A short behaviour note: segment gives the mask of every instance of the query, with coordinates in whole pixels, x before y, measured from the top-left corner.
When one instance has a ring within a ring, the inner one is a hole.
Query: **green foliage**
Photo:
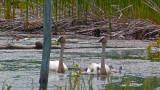
[[[147,57],[153,61],[160,61],[160,51],[159,51],[154,50],[153,52],[152,48],[159,49],[160,47],[160,36],[158,34],[156,37],[157,39],[158,40],[154,41],[155,42],[151,44],[147,47],[146,48],[146,49],[148,53]]]
[[[5,15],[5,19],[10,19],[11,17],[10,13],[11,15],[11,0],[6,0],[5,5],[5,12],[7,12],[3,15]]]
[[[132,86],[133,84],[131,83],[135,83],[135,80],[138,78],[134,79],[129,77],[125,78],[122,78],[122,80],[123,81],[119,82],[123,84],[118,84],[118,87],[115,83],[111,83],[107,84],[106,85],[105,89],[102,90],[154,90],[158,87],[160,87],[160,78],[156,77],[147,77],[143,79],[142,80],[141,84],[143,85],[136,87],[138,86]],[[89,76],[88,83],[86,83],[82,75],[82,72],[80,71],[74,71],[74,75],[71,75],[70,73],[69,80],[69,87],[66,86],[68,85],[67,82],[63,88],[63,86],[55,85],[54,85],[56,88],[56,90],[96,90],[94,89],[95,85],[94,87],[92,80],[92,75],[90,78]],[[2,88],[1,90],[11,90],[12,86],[11,85],[7,85],[6,83],[6,79],[3,83]],[[48,90],[48,86],[47,89],[45,90]],[[100,88],[99,88],[100,90],[102,89]],[[78,66],[77,64],[76,67]],[[138,82],[136,82],[137,83],[138,85]]]
[[[160,78],[150,77],[149,77],[144,80],[142,90],[155,90],[156,87],[159,87],[160,83]]]
[[[147,77],[144,79],[142,79],[142,85],[138,87],[134,86],[132,86],[133,84],[131,83],[134,83],[137,78],[136,79],[128,77],[126,78],[122,78],[122,80],[118,86],[116,84],[112,83],[106,84],[106,86],[104,90],[138,90],[136,89],[141,90],[154,90],[155,88],[160,87],[160,78],[154,77]],[[73,75],[72,76],[70,72],[69,79],[69,87],[67,87],[67,83],[66,82],[65,89],[66,90],[94,90],[95,85],[94,87],[92,80],[93,77],[91,76],[89,77],[87,85],[83,77],[82,72],[83,71],[77,71],[76,68]],[[61,86],[57,86],[56,84],[57,90],[63,90],[63,87]],[[75,69],[76,67],[78,70],[79,65],[75,65]]]
[[[76,85],[78,87],[80,86],[78,86],[80,82],[79,79],[79,78],[82,73],[82,71],[74,71],[74,75],[70,75],[70,80],[69,78],[70,84],[70,89],[68,90],[75,90],[76,89]],[[78,69],[79,65],[76,64],[75,67],[76,69],[74,70]],[[74,78],[73,83],[71,82],[71,78]],[[72,88],[72,86],[73,86],[73,87]]]
[[[12,86],[10,84],[7,88],[7,90],[10,90]]]
[[[126,85],[124,89],[125,90],[130,90],[130,86],[129,88],[130,84],[130,80],[131,79],[127,78]]]
[[[55,90],[62,90],[62,86],[55,85],[55,86],[57,89]]]
[[[145,0],[53,0],[53,12],[55,19],[55,21],[61,20],[65,18],[72,17],[73,19],[82,20],[84,24],[87,24],[87,21],[88,13],[91,13],[98,16],[97,18],[100,18],[97,20],[108,19],[106,18],[111,19],[116,16],[118,18],[120,14],[115,7],[111,6],[112,5],[119,5],[119,9],[123,9],[128,6],[131,5],[133,6],[133,10],[132,8],[127,8],[127,9],[122,11],[123,15],[124,15],[127,17],[134,18],[134,16],[137,18],[141,18],[150,20],[160,23],[160,18],[158,12],[155,11],[151,8],[147,6],[147,5],[143,3],[147,1]],[[44,0],[4,0],[4,4],[0,4],[1,8],[5,8],[4,9],[0,9],[0,14],[4,15],[4,18],[7,19],[13,19],[17,16],[19,16],[17,11],[21,11],[20,17],[23,17],[27,25],[28,23],[28,18],[30,17],[28,13],[30,13],[33,15],[35,15],[35,17],[40,16],[43,18],[44,17],[40,15],[43,14],[43,4]],[[160,3],[160,1],[158,0],[153,0],[155,3]],[[157,5],[157,7],[160,7],[160,5],[158,4]],[[77,22],[80,23],[81,25],[81,22]],[[13,11],[12,9],[13,7]]]
[[[26,0],[26,28],[28,29],[29,22],[28,21],[28,16],[29,8],[27,7],[29,7],[28,3],[29,5],[29,0]]]
[[[3,83],[2,88],[1,90],[11,90],[11,87],[13,86],[6,84],[6,79]]]
[[[69,79],[69,85],[68,89],[66,84],[65,86],[65,90],[77,90],[76,88],[80,88],[78,90],[80,90],[81,86],[81,82],[79,78],[81,76],[82,72],[83,71],[77,71],[77,70],[79,67],[80,66],[76,64],[74,67],[75,69],[74,70],[76,71],[73,72],[73,76],[70,72]],[[62,90],[62,86],[55,85],[57,88],[57,90]]]

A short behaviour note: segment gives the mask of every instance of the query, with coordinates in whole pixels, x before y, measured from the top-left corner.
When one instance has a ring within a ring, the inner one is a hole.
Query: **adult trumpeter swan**
[[[63,56],[65,41],[66,43],[65,37],[61,36],[60,36],[57,41],[57,43],[60,43],[61,45],[60,56],[60,60],[58,61],[50,61],[50,63],[49,67],[50,71],[58,72],[59,73],[63,73],[68,70],[67,66],[63,63]]]
[[[96,73],[100,75],[106,75],[111,72],[110,71],[109,65],[108,67],[105,63],[105,49],[107,41],[106,37],[102,37],[98,42],[100,43],[101,41],[102,45],[102,54],[101,63],[98,64],[94,63],[90,64],[87,70],[88,73]],[[99,72],[99,70],[100,70],[100,71]]]

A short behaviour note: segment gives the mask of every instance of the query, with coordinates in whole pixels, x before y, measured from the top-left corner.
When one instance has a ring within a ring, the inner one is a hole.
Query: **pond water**
[[[106,48],[106,55],[105,63],[108,65],[112,65],[113,68],[118,71],[119,67],[122,67],[122,72],[120,73],[113,73],[109,76],[105,78],[97,77],[98,76],[83,75],[79,77],[80,80],[82,84],[81,86],[86,88],[85,90],[89,90],[87,88],[89,88],[88,84],[89,78],[93,77],[92,78],[92,82],[94,90],[97,90],[105,88],[109,83],[112,83],[112,88],[117,89],[119,89],[121,85],[122,87],[125,86],[128,79],[129,78],[130,85],[128,86],[137,88],[136,90],[141,88],[148,79],[148,83],[151,77],[151,83],[155,83],[156,85],[154,89],[158,90],[159,88],[160,90],[160,63],[158,62],[152,62],[149,60],[143,60],[146,53],[145,48]],[[27,50],[0,50],[0,89],[4,86],[8,85],[12,86],[11,90],[36,90],[39,88],[40,66],[41,66],[42,50],[29,49]],[[70,74],[73,74],[74,69],[72,68],[78,63],[80,71],[81,70],[85,70],[90,63],[94,62],[99,63],[101,60],[101,48],[95,48],[91,47],[93,48],[85,48],[65,49],[64,52],[64,63],[69,67],[69,71],[68,71],[64,74],[59,74],[54,72],[50,72],[49,75],[48,90],[55,90],[58,86],[62,86],[64,90],[65,87],[70,87],[69,80],[71,79],[72,83],[75,78],[70,78]],[[87,47],[94,46],[100,46],[100,44],[96,44],[83,42],[74,42],[72,46],[89,46]],[[51,60],[59,60],[59,49],[52,49],[51,52]],[[67,46],[71,46],[71,43],[69,43],[65,45]],[[82,85],[85,83],[87,85]]]

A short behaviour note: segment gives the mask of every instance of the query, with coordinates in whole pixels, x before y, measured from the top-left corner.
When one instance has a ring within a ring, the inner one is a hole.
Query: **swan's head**
[[[101,37],[101,39],[97,42],[99,43],[106,44],[107,42],[107,41],[106,37]]]
[[[64,36],[60,36],[56,42],[59,43],[65,43],[66,41]]]

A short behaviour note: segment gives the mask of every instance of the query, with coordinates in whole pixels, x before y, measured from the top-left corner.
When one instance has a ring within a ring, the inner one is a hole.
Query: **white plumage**
[[[97,74],[97,68],[99,73],[101,68],[101,63],[97,64],[98,63],[91,63],[87,69],[87,73]],[[105,69],[108,74],[110,71],[110,70],[109,66],[105,64]]]
[[[100,65],[95,63],[91,63],[88,68],[87,71],[88,73],[92,73],[97,74],[97,69],[100,68]]]
[[[49,67],[50,71],[52,71],[57,72],[58,70],[59,65],[59,61],[50,61],[50,63]],[[63,63],[63,65],[66,72],[68,70],[67,66]]]

